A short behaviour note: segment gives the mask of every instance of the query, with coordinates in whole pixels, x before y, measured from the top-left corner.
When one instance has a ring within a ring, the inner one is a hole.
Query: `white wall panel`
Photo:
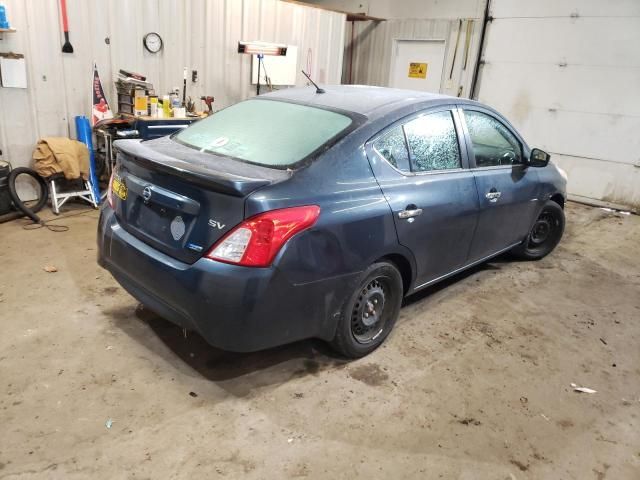
[[[492,62],[549,63],[570,62],[575,65],[594,65],[602,67],[640,67],[640,55],[629,56],[630,47],[640,45],[639,16],[635,17],[593,17],[509,18],[497,18],[491,24],[487,34],[487,43]]]
[[[480,18],[484,9],[485,0],[303,0],[307,2],[354,13],[366,13],[371,16],[389,19],[411,18],[424,19]]]
[[[9,20],[18,33],[6,34],[0,42],[0,51],[25,54],[30,88],[25,90],[0,88],[0,148],[3,152],[2,159],[11,161],[14,166],[29,165],[35,142],[42,136],[75,136],[74,116],[90,114],[91,75],[93,60],[97,63],[111,107],[116,110],[113,80],[120,68],[141,73],[153,83],[159,95],[174,87],[182,87],[183,67],[189,68],[188,95],[195,99],[205,94],[215,96],[214,108],[219,109],[255,94],[255,86],[250,85],[250,57],[237,54],[237,41],[242,40],[258,40],[298,45],[298,67],[307,66],[307,58],[311,59],[311,75],[326,83],[340,84],[346,15],[273,0],[117,0],[101,1],[67,0],[73,54],[61,53],[62,37],[57,0],[2,0],[6,6]],[[143,35],[152,31],[159,33],[164,41],[164,50],[156,56],[147,52],[142,45]],[[190,83],[191,72],[198,70],[198,83]],[[298,85],[306,85],[306,80],[300,72],[296,81]],[[199,109],[205,107],[198,100]]]
[[[629,167],[629,165],[611,162],[605,163],[601,160],[593,160],[588,158],[555,154],[552,160],[564,168],[569,177],[570,184],[579,181],[579,185],[571,185],[571,197],[579,201],[589,202],[594,200],[597,205],[601,202],[624,208],[634,208],[638,211],[636,206],[640,204],[640,168]]]
[[[454,96],[469,97],[481,27],[479,19],[463,19],[455,62],[452,70],[456,41],[460,24],[458,20],[399,19],[382,22],[354,22],[354,50],[351,83],[384,86],[388,86],[392,51],[394,40],[445,40],[446,49],[441,92]],[[351,24],[346,29],[345,61],[343,75],[343,83],[349,83],[351,33]],[[471,22],[469,48],[466,68],[464,68],[465,40],[468,22]]]
[[[640,3],[636,0],[541,0],[532,1],[512,0],[491,0],[492,10],[494,17],[504,18],[509,17],[538,17],[542,18],[575,16],[576,17],[600,17],[604,16],[611,17],[640,16]]]
[[[488,103],[502,112],[524,133],[529,143],[554,152],[631,164],[636,163],[640,158],[640,136],[638,132],[640,116],[640,94],[632,95],[640,86],[640,70],[625,69],[617,72],[617,89],[622,93],[607,92],[603,95],[603,86],[611,79],[611,72],[596,67],[582,66],[568,68],[545,64],[540,65],[522,64],[517,69],[511,64],[490,62],[483,67],[483,79],[492,79],[481,84],[479,100]]]
[[[491,4],[491,15],[495,18],[488,26],[479,87],[479,100],[493,106],[510,118],[531,144],[549,150],[555,161],[569,171],[569,195],[581,199],[588,198],[640,209],[640,80],[640,3],[636,0],[618,0],[609,2],[582,0],[524,2],[513,0],[494,0]]]
[[[487,0],[305,0],[326,8],[335,8],[354,13],[365,13],[371,16],[387,19],[380,22],[363,21],[348,23],[345,35],[345,46],[342,79],[343,83],[388,86],[392,51],[394,40],[446,40],[446,54],[441,92],[456,96],[468,97],[477,55],[482,17]],[[467,66],[463,68],[467,24],[470,24],[470,39]],[[460,19],[462,23],[455,63],[452,67]],[[351,60],[353,46],[353,63]]]

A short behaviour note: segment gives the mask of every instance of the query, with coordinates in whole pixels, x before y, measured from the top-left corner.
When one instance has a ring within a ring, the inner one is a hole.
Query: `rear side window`
[[[226,156],[269,167],[284,168],[302,160],[347,129],[352,124],[352,119],[346,115],[323,109],[279,101],[261,100],[247,100],[222,110],[182,131],[173,138],[179,142],[199,150]]]
[[[411,155],[411,162],[412,170],[420,172],[453,169],[461,168],[461,160],[457,136],[451,112],[446,110],[419,117],[407,123],[404,127]]]
[[[409,157],[407,147],[405,140],[404,133],[401,126],[397,126],[374,142],[373,146],[378,153],[382,156],[392,165],[398,169],[404,171],[409,171]]]
[[[489,115],[477,111],[465,110],[464,114],[472,144],[477,167],[484,167],[506,165],[510,165],[522,163],[522,150],[519,142],[513,134],[501,123],[496,119]]]

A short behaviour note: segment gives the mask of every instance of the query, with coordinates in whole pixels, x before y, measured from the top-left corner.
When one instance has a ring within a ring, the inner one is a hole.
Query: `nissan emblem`
[[[151,197],[152,193],[151,187],[147,186],[143,189],[142,195],[145,202],[148,202]]]

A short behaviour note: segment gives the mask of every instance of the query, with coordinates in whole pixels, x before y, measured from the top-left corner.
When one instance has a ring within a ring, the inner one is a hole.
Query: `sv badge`
[[[226,225],[219,222],[215,220],[211,219],[209,219],[208,224],[210,227],[219,229],[219,230],[223,229]]]

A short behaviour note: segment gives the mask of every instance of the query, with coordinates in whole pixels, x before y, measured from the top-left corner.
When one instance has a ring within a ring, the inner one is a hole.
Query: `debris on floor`
[[[593,389],[586,387],[581,387],[574,383],[572,383],[570,384],[574,391],[584,393],[589,393],[589,394],[593,393],[597,393],[597,391]]]
[[[113,424],[113,420],[110,418],[105,422],[105,427],[110,430]]]
[[[480,426],[481,424],[482,423],[478,420],[471,417],[467,418],[465,418],[457,421],[459,423],[463,425],[467,425]]]
[[[607,212],[612,213],[616,216],[619,217],[622,215],[626,216],[631,215],[631,212],[609,208],[603,207],[600,208],[600,209]]]
[[[50,273],[54,273],[58,271],[58,270],[55,266],[51,265],[45,265],[43,268],[44,271]]]

